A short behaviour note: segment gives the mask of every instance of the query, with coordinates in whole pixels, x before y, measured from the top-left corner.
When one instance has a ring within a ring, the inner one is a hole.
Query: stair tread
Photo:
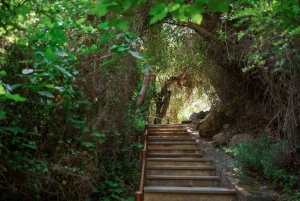
[[[167,186],[145,186],[144,188],[144,192],[149,192],[174,193],[198,193],[217,194],[236,194],[236,190],[234,189],[230,189],[222,187],[185,187]]]
[[[212,161],[211,159],[207,158],[149,158],[146,160],[153,161]]]
[[[212,166],[162,166],[150,165],[152,166],[147,166],[147,169],[160,169],[177,170],[209,170],[207,169],[211,170],[215,170],[216,168]]]
[[[188,137],[180,137],[176,136],[168,137],[160,137],[154,136],[150,136],[149,135],[148,140],[176,140],[174,139],[179,140],[188,140],[192,141],[192,140],[194,141],[194,139],[192,139],[192,138],[187,136]]]
[[[147,175],[147,179],[173,179],[180,180],[184,179],[195,180],[195,179],[200,180],[220,180],[220,177],[218,176],[189,176],[173,175]]]
[[[165,145],[194,145],[197,143],[193,142],[158,142],[148,141],[148,144],[152,144],[163,145],[167,144]]]
[[[152,148],[149,150],[180,150],[185,151],[190,150],[188,151],[193,150],[199,150],[199,148],[191,148],[193,147],[189,148],[177,148],[171,147],[167,147],[165,148]]]
[[[193,156],[203,155],[200,153],[148,153],[148,156],[158,155],[156,156],[162,155],[169,156],[167,155],[172,156],[180,155],[183,156],[191,156],[195,155]]]

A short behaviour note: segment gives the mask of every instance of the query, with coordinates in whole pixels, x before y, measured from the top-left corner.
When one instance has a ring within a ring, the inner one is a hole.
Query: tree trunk
[[[144,75],[144,79],[141,91],[140,90],[140,94],[137,102],[137,107],[141,107],[139,106],[143,105],[148,89],[151,75],[150,72],[151,74],[151,69],[149,68],[147,68]]]
[[[165,116],[169,106],[171,94],[171,90],[170,92],[167,88],[167,83],[165,83],[161,90],[161,92],[157,95],[156,100],[156,116],[159,117],[158,122],[159,123],[161,123],[164,116]]]

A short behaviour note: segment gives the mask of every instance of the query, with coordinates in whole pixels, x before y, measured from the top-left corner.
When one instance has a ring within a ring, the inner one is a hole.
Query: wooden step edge
[[[145,186],[144,188],[144,192],[155,193],[177,193],[196,194],[228,194],[226,195],[230,194],[234,195],[236,194],[236,190],[235,189],[231,189],[220,187],[188,187],[160,186]]]
[[[196,145],[196,142],[158,142],[148,141],[148,145]]]
[[[179,140],[196,140],[188,136],[184,137],[180,136],[175,136],[169,137],[161,136],[163,137],[157,136],[150,136],[149,135],[148,140],[176,140],[174,139]]]
[[[220,177],[218,176],[187,176],[171,175],[147,175],[147,179],[150,180],[215,180],[219,181],[220,179]]]
[[[147,169],[152,170],[216,170],[216,168],[212,166],[162,166],[150,165],[152,166],[147,166]]]
[[[167,147],[163,148],[155,148],[147,149],[152,151],[167,150],[182,151],[199,151],[197,150],[201,151],[200,150],[199,148],[178,148],[174,147],[176,148],[172,147]]]
[[[204,156],[200,153],[148,153],[148,157],[158,156],[162,157],[160,156],[195,156],[200,157]]]
[[[212,162],[212,159],[206,158],[149,158],[146,160],[151,161],[178,161],[182,162],[186,161],[199,162]]]

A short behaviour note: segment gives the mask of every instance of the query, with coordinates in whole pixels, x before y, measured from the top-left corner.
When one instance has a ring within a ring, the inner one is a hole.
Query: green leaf
[[[22,134],[26,133],[24,132],[26,131],[19,127],[3,127],[3,129],[11,132],[15,134],[21,133]]]
[[[124,191],[122,189],[118,188],[114,190],[116,193],[122,193]]]
[[[2,83],[0,83],[0,95],[6,94],[4,87]]]
[[[45,58],[51,61],[56,60],[58,57],[58,55],[53,52],[50,48],[48,48],[45,53],[44,56]]]
[[[2,70],[0,72],[0,76],[5,76],[6,75],[6,71]]]
[[[163,10],[158,14],[154,15],[154,17],[150,20],[150,24],[154,24],[156,22],[161,20],[165,18],[168,12],[168,10],[165,6],[164,10]]]
[[[54,98],[54,95],[49,91],[38,91],[39,94],[43,96],[45,96],[49,98]]]
[[[135,52],[130,50],[128,52],[133,56],[139,59],[142,59],[144,57],[140,56],[139,52]]]
[[[103,29],[110,27],[109,26],[109,21],[102,23],[97,26],[98,28]]]
[[[109,26],[118,29],[116,28],[123,30],[121,31],[126,31],[129,27],[127,26],[128,22],[128,21],[124,19],[120,19],[112,18],[111,20],[110,18],[109,25]]]
[[[82,145],[88,147],[93,147],[94,145],[94,143],[92,142],[88,142],[84,141],[83,140]]]
[[[57,65],[54,65],[55,67],[56,68],[61,71],[61,72],[69,77],[72,77],[72,74],[71,74],[64,68]]]
[[[37,147],[36,143],[34,142],[31,144],[26,144],[24,143],[21,145],[32,149],[36,149]]]
[[[82,52],[82,54],[88,54],[92,52],[97,49],[97,45],[95,44],[93,44],[89,49]]]
[[[201,14],[198,13],[193,15],[192,14],[191,18],[195,23],[200,25],[202,21],[203,17]]]
[[[29,74],[34,72],[34,70],[32,69],[23,69],[22,72],[22,74]]]
[[[107,8],[108,5],[106,5],[102,3],[97,3],[94,8],[90,10],[89,14],[97,14],[99,16],[104,16],[107,12],[108,11]]]
[[[114,187],[116,186],[115,183],[109,180],[108,180],[106,181],[105,181],[109,186]]]
[[[168,6],[168,11],[171,12],[172,12],[180,8],[180,4],[178,3],[170,3]]]
[[[1,118],[0,119],[4,117],[6,117],[6,113],[4,111],[0,110],[0,116]]]
[[[58,50],[54,52],[56,53],[56,54],[61,57],[64,57],[68,56],[64,50]]]
[[[12,94],[6,93],[4,96],[5,98],[14,100],[14,101],[18,102],[22,102],[26,100],[27,99],[22,97],[18,94]],[[0,90],[1,91],[1,88]],[[1,92],[0,93],[1,95]]]
[[[151,15],[155,15],[154,16],[160,13],[164,10],[165,10],[166,6],[166,4],[164,3],[159,3],[157,4],[149,10],[149,14]]]
[[[92,133],[92,136],[99,137],[105,137],[105,134],[102,134],[96,131]]]
[[[87,18],[82,18],[76,21],[77,26],[78,25],[81,25],[86,19]]]
[[[209,0],[208,6],[209,4],[209,8],[211,12],[216,12],[218,11],[223,12],[225,12],[223,13],[228,12],[230,1],[231,0],[211,0],[210,2]]]

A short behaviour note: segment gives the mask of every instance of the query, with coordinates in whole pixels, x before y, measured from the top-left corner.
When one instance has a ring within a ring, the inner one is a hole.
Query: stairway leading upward
[[[216,174],[216,169],[212,165],[211,159],[203,158],[196,145],[195,140],[190,137],[184,125],[179,125],[168,124],[166,125],[155,125],[149,126],[148,135],[148,144],[147,177],[146,184],[144,188],[144,201],[237,201],[236,190],[220,187],[220,178]]]

